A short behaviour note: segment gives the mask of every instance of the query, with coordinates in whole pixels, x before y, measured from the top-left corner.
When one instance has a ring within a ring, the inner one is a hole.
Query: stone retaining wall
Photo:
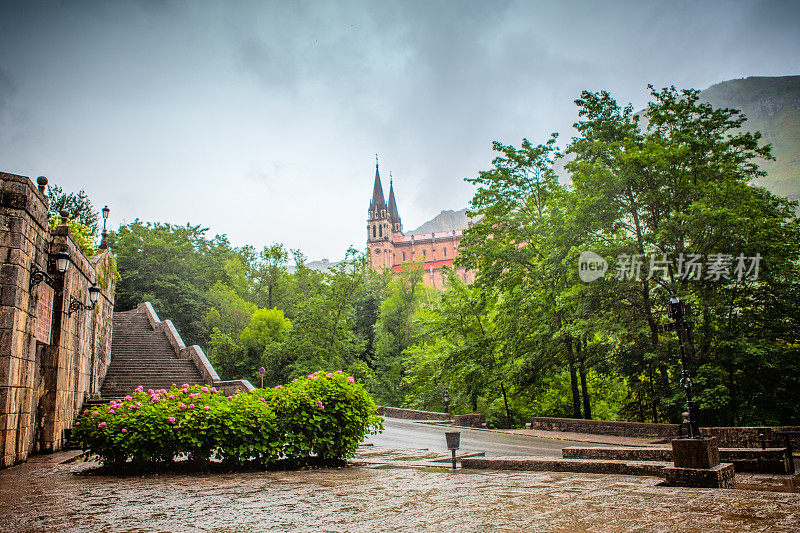
[[[93,258],[87,257],[74,240],[67,226],[62,225],[51,231],[48,224],[48,201],[44,193],[26,177],[0,172],[0,256],[3,262],[0,272],[0,467],[9,466],[26,459],[31,452],[54,451],[62,446],[63,430],[70,427],[86,396],[97,391],[110,361],[111,326],[114,298],[114,282],[110,274],[113,258],[107,249]],[[98,303],[92,311],[80,309],[67,316],[71,299],[88,305],[88,286],[96,282],[102,290]],[[70,265],[65,275],[57,274],[52,263],[52,255],[63,250],[70,254]],[[34,269],[48,273],[52,280],[31,285]]]
[[[472,427],[479,428],[485,427],[485,414],[481,413],[473,413],[467,414],[454,415],[454,424],[460,426]]]
[[[672,438],[679,436],[680,424],[663,424],[617,421],[609,421],[544,417],[535,417],[531,423],[531,429],[631,437]],[[800,426],[777,426],[775,427],[701,427],[701,434],[705,436],[713,436],[717,438],[720,447],[735,448],[753,448],[762,447],[758,434],[764,434],[768,447],[783,446],[784,438],[774,434],[778,431],[800,431]],[[796,436],[791,438],[794,449],[800,449],[800,436]]]
[[[224,381],[218,381],[214,383],[215,387],[224,394],[229,396],[234,394],[237,392],[249,392],[254,390],[254,386],[247,380],[228,380]]]
[[[736,471],[743,472],[755,472],[785,474],[789,471],[788,457],[785,448],[768,448],[763,450],[759,448],[719,448],[719,458],[721,462],[733,464]],[[579,459],[672,462],[673,458],[672,448],[636,447],[567,447],[562,449],[562,457],[566,459]]]
[[[800,426],[776,426],[774,427],[719,427],[701,428],[701,434],[716,437],[720,447],[757,448],[761,447],[761,442],[759,438],[759,434],[763,434],[767,442],[767,447],[777,447],[784,446],[785,438],[774,434],[778,431],[800,431]],[[800,436],[792,436],[791,440],[794,450],[800,450]]]
[[[450,421],[450,414],[446,413],[407,409],[391,407],[379,406],[377,410],[377,414],[382,416],[394,418],[418,420],[435,420]]]
[[[531,421],[531,429],[536,429],[550,431],[561,431],[582,433],[631,437],[657,437],[672,438],[678,436],[680,426],[676,424],[662,424],[616,421],[606,421],[565,418],[537,417]]]

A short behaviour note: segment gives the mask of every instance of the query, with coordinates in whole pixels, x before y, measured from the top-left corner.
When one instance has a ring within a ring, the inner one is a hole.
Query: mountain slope
[[[470,220],[474,222],[479,219],[471,219],[466,214],[467,208],[458,211],[448,210],[443,211],[431,220],[426,222],[414,230],[404,231],[405,234],[417,234],[456,230],[467,228]]]
[[[773,193],[794,198],[800,195],[800,76],[785,76],[783,77],[751,77],[723,82],[713,85],[700,93],[701,100],[710,103],[716,107],[728,107],[741,110],[748,118],[743,127],[746,131],[761,131],[764,141],[772,144],[775,161],[764,161],[758,163],[767,173],[767,177],[759,182]]]

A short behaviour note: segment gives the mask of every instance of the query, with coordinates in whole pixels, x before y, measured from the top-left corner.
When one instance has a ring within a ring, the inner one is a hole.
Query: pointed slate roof
[[[370,206],[370,211],[374,211],[378,214],[382,209],[386,209],[386,207],[379,172],[378,165],[376,162],[376,169],[372,201],[371,199]]]
[[[389,216],[391,223],[400,222],[400,219],[396,204],[395,197],[393,189],[393,182],[394,181],[390,180],[390,189],[388,205]]]

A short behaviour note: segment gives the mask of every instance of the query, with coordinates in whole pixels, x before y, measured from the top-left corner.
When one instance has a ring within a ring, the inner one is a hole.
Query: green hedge
[[[318,372],[283,386],[226,396],[212,387],[197,385],[145,391],[140,387],[125,399],[84,411],[72,432],[84,449],[97,456],[104,465],[119,465],[127,462],[154,463],[185,457],[197,461],[208,461],[213,457],[226,463],[243,463],[253,461],[268,465],[280,459],[304,461],[313,456],[323,460],[341,460],[354,456],[360,443],[366,435],[383,431],[381,419],[375,415],[376,404],[362,386],[339,371],[335,373]]]

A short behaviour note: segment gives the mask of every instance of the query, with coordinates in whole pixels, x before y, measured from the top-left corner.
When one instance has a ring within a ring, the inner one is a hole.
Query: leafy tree
[[[388,296],[380,306],[380,314],[375,326],[375,368],[377,376],[376,400],[385,405],[401,405],[403,394],[401,386],[403,378],[403,353],[415,339],[415,332],[413,318],[424,290],[422,283],[423,272],[421,264],[408,264],[403,272],[390,283]]]
[[[269,373],[264,377],[270,385],[284,382],[288,379],[287,366],[287,355],[284,350],[284,344],[292,328],[292,323],[284,315],[283,311],[274,308],[256,310],[253,314],[248,325],[240,335],[240,342],[243,349],[242,357],[237,368],[238,375],[248,376],[254,380],[258,375],[257,370],[263,366]]]
[[[83,189],[75,193],[67,193],[59,186],[47,186],[47,195],[49,202],[48,212],[51,217],[56,216],[60,217],[60,211],[66,209],[70,214],[70,218],[78,222],[89,229],[92,238],[96,237],[98,232],[98,213],[94,208],[90,199]]]
[[[769,146],[760,144],[760,134],[740,131],[745,118],[733,109],[717,109],[698,101],[698,91],[669,88],[658,91],[651,89],[653,99],[644,114],[648,124],[643,128],[630,106],[621,109],[609,94],[584,92],[577,102],[582,120],[576,126],[580,134],[568,148],[576,157],[570,164],[578,214],[596,239],[609,244],[604,251],[617,255],[678,258],[692,253],[707,257],[719,254],[754,256],[758,254],[765,258],[758,280],[682,276],[673,262],[665,276],[653,276],[646,268],[640,278],[602,285],[612,308],[606,312],[629,326],[620,338],[618,365],[629,378],[639,418],[678,420],[682,398],[676,387],[676,340],[658,333],[665,300],[674,295],[694,303],[699,370],[698,383],[703,386],[699,399],[706,423],[746,423],[755,419],[752,413],[767,410],[765,403],[784,403],[770,394],[753,397],[754,390],[766,391],[769,386],[747,370],[769,368],[774,360],[791,361],[797,352],[796,313],[790,313],[777,329],[774,324],[763,328],[758,318],[781,309],[798,284],[798,222],[789,203],[751,184],[753,180],[763,175],[756,162],[770,157]],[[796,378],[788,377],[785,388]]]

